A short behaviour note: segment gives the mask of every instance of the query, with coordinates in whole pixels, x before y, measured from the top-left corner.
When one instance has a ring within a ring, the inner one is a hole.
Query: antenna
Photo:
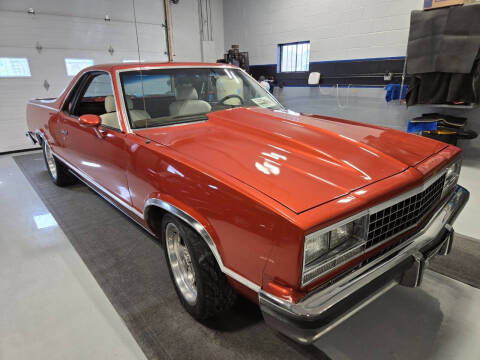
[[[144,110],[146,113],[146,106],[144,88],[143,79],[143,75],[141,63],[140,51],[138,33],[135,4],[135,0],[132,0],[133,6],[134,24],[135,28],[135,32],[137,44],[137,51],[139,67],[140,78],[141,88],[142,97]],[[146,134],[146,144],[150,143],[150,139],[148,137],[148,131]],[[146,118],[145,121],[145,128],[148,128],[148,118]]]

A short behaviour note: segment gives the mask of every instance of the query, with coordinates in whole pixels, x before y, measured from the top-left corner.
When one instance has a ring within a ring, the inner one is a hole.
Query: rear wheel
[[[46,141],[43,141],[43,153],[46,166],[51,179],[56,185],[60,186],[64,186],[69,185],[75,182],[75,177],[69,172],[68,168],[55,157],[52,152],[50,147]]]
[[[230,285],[226,277],[221,271],[212,253],[202,238],[194,230],[184,223],[171,215],[167,214],[162,218],[162,238],[169,271],[177,293],[185,309],[197,320],[204,320],[229,309],[235,301],[237,295]]]

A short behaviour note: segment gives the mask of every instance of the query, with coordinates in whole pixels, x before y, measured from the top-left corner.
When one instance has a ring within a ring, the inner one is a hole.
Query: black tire
[[[58,160],[51,152],[49,145],[44,141],[42,147],[43,151],[43,155],[47,171],[53,183],[54,183],[58,186],[65,186],[73,184],[76,180],[75,176],[69,171],[68,167]],[[49,165],[49,160],[47,159],[51,157],[51,165]]]
[[[162,241],[171,279],[174,284],[177,294],[186,311],[191,314],[194,318],[200,321],[213,317],[231,308],[236,299],[236,293],[230,285],[225,275],[221,271],[214,256],[205,242],[196,231],[179,219],[169,214],[165,214],[162,219]],[[169,223],[173,224],[178,228],[180,236],[190,255],[191,263],[195,271],[196,299],[194,304],[189,303],[179,287],[173,273],[168,251],[167,249],[166,230]]]

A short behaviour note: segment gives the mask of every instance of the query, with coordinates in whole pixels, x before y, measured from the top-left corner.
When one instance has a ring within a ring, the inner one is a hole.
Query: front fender
[[[213,233],[216,238],[216,234],[213,228],[205,218],[199,213],[190,207],[167,195],[156,193],[152,193],[145,202],[143,214],[144,214],[144,220],[151,229],[151,210],[155,207],[163,209],[164,211],[173,215],[179,218],[192,227],[198,233],[208,246],[214,256],[221,271],[227,275],[253,291],[259,292],[260,286],[254,283],[227,267],[224,263],[217,244],[212,236]]]

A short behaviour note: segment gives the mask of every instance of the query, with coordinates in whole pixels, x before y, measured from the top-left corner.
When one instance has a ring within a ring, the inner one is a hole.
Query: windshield
[[[193,121],[207,120],[206,113],[238,107],[260,107],[278,110],[283,108],[274,97],[263,88],[253,79],[240,70],[229,68],[187,68],[165,69],[158,69],[124,71],[120,73],[121,83],[130,125],[133,129],[162,126]]]

